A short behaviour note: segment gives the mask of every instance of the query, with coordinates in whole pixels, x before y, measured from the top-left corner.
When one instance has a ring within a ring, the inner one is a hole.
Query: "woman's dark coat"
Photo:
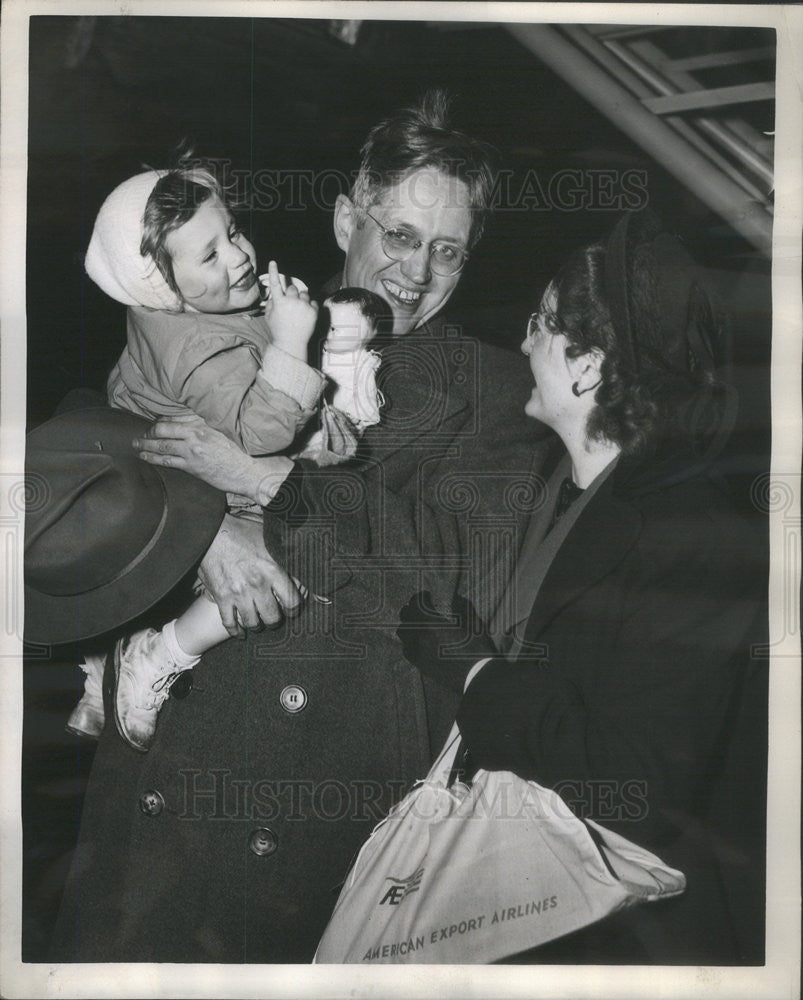
[[[536,955],[534,960],[639,961],[712,964],[739,961],[706,820],[719,770],[718,764],[749,663],[748,640],[767,581],[753,529],[737,516],[723,487],[689,462],[675,460],[641,464],[623,459],[577,518],[545,576],[526,626],[526,646],[513,666],[502,659],[487,665],[471,686],[457,716],[474,765],[515,771],[559,791],[580,816],[595,819],[650,850],[687,875],[688,889],[681,898],[645,906]],[[762,802],[748,799],[742,807],[763,809]]]

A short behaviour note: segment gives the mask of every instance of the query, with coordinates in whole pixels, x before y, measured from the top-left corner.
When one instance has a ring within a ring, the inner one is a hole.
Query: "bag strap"
[[[470,684],[480,671],[493,657],[487,656],[475,663],[468,673],[464,685],[464,695]]]
[[[461,738],[458,744],[455,755],[455,759],[446,782],[448,788],[451,788],[455,783],[459,782],[466,785],[471,785],[471,779],[465,776],[470,751]]]
[[[450,783],[449,779],[455,764],[459,748],[462,743],[459,730],[455,722],[440,754],[433,764],[427,777],[426,782],[442,785],[447,788]]]
[[[433,764],[426,780],[430,783],[438,784],[448,788],[453,784],[465,751],[458,726],[455,721],[440,754]],[[464,694],[469,685],[484,666],[493,658],[485,657],[474,665],[468,673],[464,685]]]

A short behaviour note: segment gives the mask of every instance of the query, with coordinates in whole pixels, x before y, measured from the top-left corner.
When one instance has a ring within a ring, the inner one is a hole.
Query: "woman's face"
[[[572,378],[566,352],[567,338],[559,332],[551,332],[547,324],[547,316],[553,311],[556,304],[556,294],[551,284],[545,292],[538,311],[531,317],[527,334],[521,346],[523,353],[528,357],[534,382],[531,396],[524,408],[527,415],[539,420],[556,430],[563,425],[569,413],[574,413],[576,398],[572,392]]]

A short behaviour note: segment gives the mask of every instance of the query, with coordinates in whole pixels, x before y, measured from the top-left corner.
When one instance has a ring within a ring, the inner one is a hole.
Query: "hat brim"
[[[121,578],[87,592],[64,596],[50,595],[25,584],[24,638],[27,643],[57,645],[91,638],[113,630],[144,613],[168,593],[204,555],[216,534],[226,510],[226,494],[180,470],[151,466],[162,480],[166,497],[166,512],[163,528],[157,544]],[[131,441],[150,427],[150,421],[127,412],[106,407],[77,410],[79,441],[76,441],[75,412],[70,428],[57,417],[28,434],[27,447],[46,439],[49,447],[57,446],[60,432],[65,436],[65,446],[90,448],[99,440],[107,453],[132,454]]]

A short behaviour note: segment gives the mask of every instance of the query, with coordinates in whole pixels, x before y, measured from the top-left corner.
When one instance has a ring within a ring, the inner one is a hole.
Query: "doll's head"
[[[106,293],[125,304],[165,310],[224,313],[242,310],[254,305],[260,297],[254,248],[237,226],[222,189],[212,174],[200,168],[183,168],[164,172],[150,171],[136,176],[119,185],[105,201],[97,217],[86,259],[86,271]]]
[[[381,319],[389,314],[388,305],[380,296],[364,288],[350,287],[340,289],[324,302],[329,309],[330,321],[326,347],[330,350],[352,350],[365,345],[376,336]]]

